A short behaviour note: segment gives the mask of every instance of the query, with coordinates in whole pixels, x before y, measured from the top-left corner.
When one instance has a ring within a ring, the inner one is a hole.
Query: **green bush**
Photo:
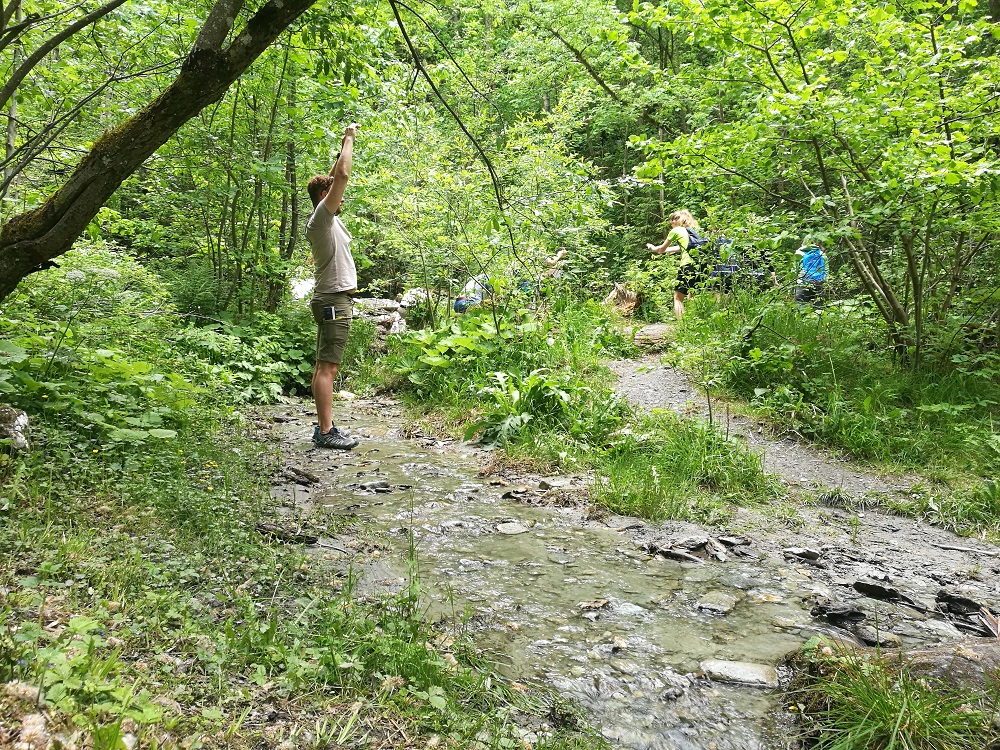
[[[999,355],[988,352],[952,351],[947,362],[914,367],[893,357],[880,322],[869,305],[852,300],[829,304],[819,312],[787,302],[757,303],[737,295],[721,303],[704,297],[693,300],[680,331],[675,357],[695,369],[709,368],[716,383],[742,397],[775,420],[808,437],[838,447],[858,457],[904,467],[946,467],[991,476],[1000,468],[1000,440],[993,427],[1000,406]]]

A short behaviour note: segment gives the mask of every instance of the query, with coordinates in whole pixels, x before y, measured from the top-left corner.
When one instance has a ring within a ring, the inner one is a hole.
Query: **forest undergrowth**
[[[193,324],[177,313],[156,277],[111,249],[98,245],[69,256],[62,268],[32,278],[5,307],[0,391],[37,418],[36,451],[25,456],[2,455],[0,604],[3,681],[14,684],[0,700],[8,726],[28,719],[43,700],[50,719],[43,730],[111,749],[130,735],[149,747],[251,747],[256,741],[317,747],[354,743],[403,748],[416,738],[458,746],[474,741],[496,748],[517,747],[527,715],[549,727],[537,747],[593,747],[597,741],[571,707],[498,677],[461,635],[433,631],[422,619],[418,580],[396,598],[376,602],[357,597],[344,567],[260,536],[254,522],[275,518],[267,483],[277,457],[249,438],[240,407],[304,389],[312,356],[312,321],[293,307],[240,324],[225,318]],[[784,501],[782,486],[762,471],[760,460],[713,426],[670,413],[637,414],[616,392],[601,359],[635,356],[633,324],[553,283],[544,297],[476,308],[435,328],[417,329],[391,342],[388,355],[374,354],[372,326],[358,321],[348,351],[345,388],[362,393],[389,388],[409,403],[411,418],[496,447],[512,460],[542,471],[591,471],[590,500],[611,512],[724,525],[737,505],[762,508]],[[977,371],[933,390],[928,371],[910,372],[864,342],[863,313],[845,304],[816,311],[739,295],[717,301],[703,294],[694,299],[667,355],[711,389],[747,399],[748,407],[809,437],[884,465],[899,451],[896,467],[930,467],[926,505],[892,507],[966,533],[991,534],[999,517],[990,480],[974,480],[992,467],[989,438],[990,413],[918,407],[967,399],[989,410],[993,391]],[[898,392],[858,401],[875,367],[902,378]],[[341,531],[339,519],[306,519],[326,534]],[[850,444],[843,437],[855,410],[863,414]],[[872,441],[887,418],[898,428],[881,442]],[[780,410],[780,403],[797,387],[796,408]]]

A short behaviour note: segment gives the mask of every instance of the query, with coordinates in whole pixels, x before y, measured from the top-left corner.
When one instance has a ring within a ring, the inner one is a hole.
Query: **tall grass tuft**
[[[913,674],[904,659],[888,658],[879,653],[836,652],[828,646],[814,650],[806,685],[797,693],[814,750],[989,750],[1000,747],[1000,731],[996,723],[1000,715],[1000,684],[995,683],[984,691],[968,687],[959,689],[937,680]]]
[[[594,501],[614,512],[657,520],[676,519],[712,521],[722,512],[723,502],[745,505],[778,497],[779,484],[763,472],[760,458],[726,437],[713,426],[666,412],[657,411],[640,419],[638,424],[615,445],[603,453],[596,461],[597,480],[590,494]]]

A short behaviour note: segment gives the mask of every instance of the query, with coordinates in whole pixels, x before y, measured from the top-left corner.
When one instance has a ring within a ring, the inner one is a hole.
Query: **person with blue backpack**
[[[676,320],[680,320],[684,313],[684,303],[693,288],[703,282],[706,276],[703,266],[703,259],[699,257],[701,249],[708,245],[708,240],[698,233],[699,224],[687,209],[675,211],[670,217],[671,229],[663,243],[658,246],[648,242],[646,248],[656,254],[681,253],[681,259],[674,285],[673,309]]]
[[[827,275],[827,259],[823,249],[816,241],[801,246],[795,253],[801,257],[801,264],[795,291],[795,301],[801,304],[814,304],[821,298]]]

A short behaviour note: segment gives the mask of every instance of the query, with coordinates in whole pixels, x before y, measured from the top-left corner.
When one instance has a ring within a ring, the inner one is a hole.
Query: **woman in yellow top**
[[[687,209],[675,211],[670,217],[671,229],[662,245],[646,244],[647,249],[656,254],[681,252],[681,259],[674,286],[673,307],[675,318],[680,320],[684,312],[684,302],[693,287],[701,281],[697,265],[687,250],[691,240],[688,229],[698,229],[698,223]]]

